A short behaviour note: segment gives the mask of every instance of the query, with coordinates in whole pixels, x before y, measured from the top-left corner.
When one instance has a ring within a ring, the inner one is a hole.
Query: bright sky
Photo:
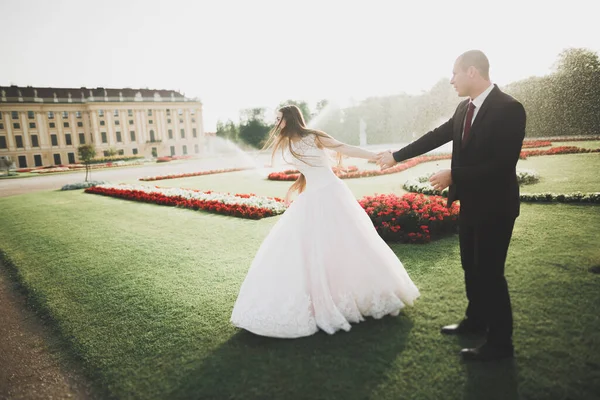
[[[531,76],[547,74],[560,51],[568,47],[585,47],[600,53],[600,36],[595,1],[571,0],[554,5],[542,0],[464,1],[423,1],[243,0],[162,1],[154,0],[0,0],[0,85],[75,87],[123,87],[179,90],[189,97],[199,97],[204,105],[205,130],[214,131],[217,119],[238,121],[239,109],[264,106],[271,109],[286,99],[306,100],[312,108],[322,98],[359,100],[367,96],[426,91],[441,78],[449,78],[455,57],[467,49],[479,48],[490,58],[492,80],[500,85]]]

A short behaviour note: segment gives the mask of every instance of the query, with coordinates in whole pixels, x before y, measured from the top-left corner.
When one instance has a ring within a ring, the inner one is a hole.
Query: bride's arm
[[[339,141],[332,137],[328,135],[327,137],[319,136],[317,140],[325,147],[340,153],[349,157],[362,158],[370,160],[376,160],[377,153],[355,146],[349,145]]]

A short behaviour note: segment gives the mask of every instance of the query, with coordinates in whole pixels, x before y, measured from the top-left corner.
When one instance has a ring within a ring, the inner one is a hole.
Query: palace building
[[[10,86],[0,86],[0,156],[11,156],[18,168],[78,163],[77,147],[82,144],[94,144],[98,157],[109,155],[109,150],[116,150],[118,155],[150,157],[192,155],[200,155],[203,151],[205,141],[202,116],[202,105],[199,100],[187,98],[178,92],[169,90],[84,88],[73,89],[65,88],[45,88]]]

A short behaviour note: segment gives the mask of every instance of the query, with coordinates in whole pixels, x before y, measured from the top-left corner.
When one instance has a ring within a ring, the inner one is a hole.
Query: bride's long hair
[[[307,128],[303,115],[299,108],[295,105],[287,105],[282,107],[278,110],[282,115],[281,119],[274,128],[270,131],[268,139],[263,148],[264,149],[273,146],[272,161],[278,151],[283,152],[287,148],[292,156],[308,164],[304,159],[307,156],[298,154],[292,147],[292,140],[300,140],[309,135],[315,135],[315,144],[320,148],[325,148],[320,138],[331,138],[331,136],[324,132],[319,130]],[[299,177],[290,188],[291,191],[303,192],[306,186],[306,178],[301,172]],[[342,154],[337,152],[337,158],[338,164],[341,164]],[[284,128],[280,126],[285,119]]]

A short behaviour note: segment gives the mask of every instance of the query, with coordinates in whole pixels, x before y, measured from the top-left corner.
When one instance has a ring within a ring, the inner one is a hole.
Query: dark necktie
[[[465,122],[464,131],[462,142],[462,144],[463,148],[468,138],[472,123],[473,116],[474,114],[475,106],[471,101],[469,104]]]

